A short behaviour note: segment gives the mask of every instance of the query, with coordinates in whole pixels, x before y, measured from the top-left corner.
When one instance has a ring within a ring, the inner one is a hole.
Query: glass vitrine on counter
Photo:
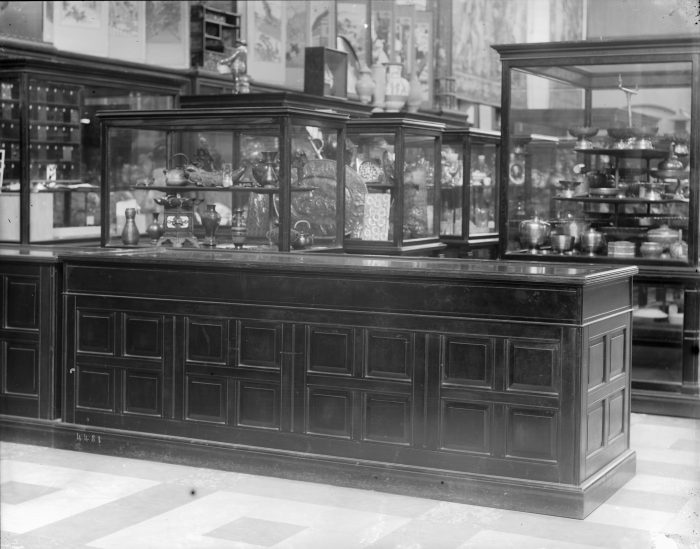
[[[350,171],[367,189],[363,207],[362,224],[346,235],[344,245],[345,251],[352,253],[369,253],[403,255],[429,255],[445,248],[439,239],[440,217],[440,200],[441,138],[445,125],[384,113],[364,119],[349,120],[347,126],[347,145]]]
[[[693,90],[699,40],[690,38],[636,43],[576,43],[545,45],[495,46],[502,56],[506,88],[503,95],[503,134],[506,150],[501,164],[507,177],[502,178],[503,231],[501,245],[508,255],[558,255],[570,260],[610,259],[619,262],[681,266],[698,264],[696,159],[692,158],[695,142],[691,126],[698,90]],[[562,236],[574,236],[572,242]]]
[[[98,110],[117,108],[172,107],[185,79],[151,77],[139,82],[138,70],[125,75],[118,69],[102,68],[95,70],[82,60],[71,58],[71,63],[53,62],[35,59],[0,59],[0,108],[3,117],[0,125],[4,166],[0,180],[0,241],[26,244],[89,240],[97,241],[100,236],[100,173],[99,135],[95,115]]]
[[[691,405],[679,404],[675,412],[700,415],[699,363],[697,358],[699,309],[695,296],[698,290],[697,268],[700,264],[700,210],[698,165],[700,94],[700,37],[681,37],[650,40],[524,44],[494,46],[501,56],[503,72],[502,119],[503,149],[500,184],[500,250],[503,258],[636,264],[641,272],[635,279],[639,310],[635,311],[633,361],[633,396],[644,394],[648,403],[655,399],[660,410],[668,411],[688,397]],[[654,313],[660,318],[644,317]]]
[[[285,106],[248,106],[214,108],[184,108],[176,110],[108,113],[101,114],[104,170],[103,239],[105,245],[156,246],[268,251],[341,249],[344,226],[350,230],[359,222],[361,211],[353,210],[344,218],[344,184],[345,122],[348,116]],[[362,202],[363,189],[356,185],[349,192],[355,202]],[[127,237],[125,229],[128,214],[133,219],[137,232]],[[237,95],[230,100],[235,105]]]
[[[443,132],[441,155],[440,218],[440,238],[451,248],[458,249],[460,254],[474,255],[482,251],[489,257],[498,243],[497,211],[500,132],[467,128],[463,129],[449,128]]]

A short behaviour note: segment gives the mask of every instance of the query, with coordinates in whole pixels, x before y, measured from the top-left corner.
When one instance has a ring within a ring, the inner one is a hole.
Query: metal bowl
[[[587,138],[595,136],[599,131],[599,129],[595,127],[581,126],[574,126],[567,129],[572,136],[579,138]]]
[[[519,225],[519,232],[521,245],[525,246],[532,250],[533,250],[545,244],[551,232],[551,225],[547,222],[537,218],[522,221]]]
[[[660,257],[664,250],[664,246],[657,242],[653,242],[649,241],[647,242],[643,242],[640,247],[640,252],[643,257],[652,258],[656,258]]]
[[[553,250],[558,253],[563,253],[571,251],[573,248],[575,240],[575,237],[567,234],[552,234],[550,237],[551,245]]]
[[[640,128],[628,127],[621,127],[619,128],[609,128],[606,130],[609,137],[616,140],[626,140],[628,139],[642,137],[642,133]]]

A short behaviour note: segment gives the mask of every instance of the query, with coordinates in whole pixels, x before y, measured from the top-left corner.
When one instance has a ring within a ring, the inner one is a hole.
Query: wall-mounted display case
[[[344,190],[345,115],[284,106],[253,106],[250,98],[243,98],[244,106],[135,112],[112,112],[101,115],[103,150],[103,245],[123,245],[189,247],[211,247],[265,251],[341,249],[344,230],[352,230],[361,221],[364,188],[359,181],[351,181],[348,193],[348,214],[344,216]],[[135,221],[139,237],[124,239],[126,212],[132,208],[136,211]],[[236,106],[239,96],[231,96],[226,102]],[[124,171],[124,164],[135,168]]]
[[[344,249],[351,253],[373,253],[403,255],[417,254],[429,255],[446,247],[439,239],[440,211],[441,138],[445,125],[392,114],[378,113],[369,118],[350,120],[347,125],[347,144],[350,170],[358,176],[367,189],[362,225],[346,235]]]
[[[231,54],[235,43],[240,38],[241,22],[241,15],[236,12],[216,9],[200,4],[190,6],[190,39],[191,67],[197,67],[212,72],[217,73],[217,62]]]
[[[184,77],[149,74],[129,66],[128,70],[120,64],[97,67],[85,59],[68,56],[66,60],[20,59],[0,59],[0,109],[3,115],[0,124],[5,161],[0,190],[0,241],[19,243],[51,243],[91,239],[97,241],[100,236],[100,146],[98,125],[95,118],[96,111],[114,109],[168,108],[175,105],[176,98],[187,81]]]
[[[502,126],[504,153],[501,160],[500,197],[500,246],[503,258],[638,264],[641,273],[635,279],[637,307],[634,317],[633,388],[646,399],[645,411],[653,410],[652,399],[665,412],[700,416],[700,365],[697,352],[700,312],[695,297],[700,281],[697,276],[700,256],[700,215],[698,161],[700,126],[696,121],[700,110],[700,37],[651,40],[532,44],[495,46],[503,65]]]
[[[497,206],[498,194],[498,178],[500,147],[500,132],[467,128],[447,128],[442,137],[440,202],[440,237],[451,249],[455,249],[459,255],[495,255],[498,242]]]

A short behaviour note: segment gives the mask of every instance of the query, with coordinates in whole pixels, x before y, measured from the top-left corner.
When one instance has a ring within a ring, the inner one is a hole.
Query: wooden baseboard
[[[52,421],[5,416],[0,416],[0,440],[122,457],[142,459],[330,484],[484,506],[581,519],[588,515],[635,474],[636,458],[634,451],[628,451],[580,486],[576,486],[398,465],[366,460],[356,460],[193,439],[104,428],[95,428]]]
[[[700,397],[696,395],[689,395],[678,393],[667,393],[655,391],[651,391],[637,390],[633,389],[631,396],[631,411],[635,413],[643,413],[657,415],[664,415],[700,419]]]

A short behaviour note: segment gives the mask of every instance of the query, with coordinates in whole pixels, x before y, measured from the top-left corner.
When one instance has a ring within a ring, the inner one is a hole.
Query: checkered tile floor
[[[0,442],[0,517],[2,549],[76,549],[80,548],[127,549],[221,548],[370,549],[582,549],[605,548],[638,549],[700,549],[700,420],[632,414],[632,444],[637,453],[637,476],[583,521],[280,479]]]

